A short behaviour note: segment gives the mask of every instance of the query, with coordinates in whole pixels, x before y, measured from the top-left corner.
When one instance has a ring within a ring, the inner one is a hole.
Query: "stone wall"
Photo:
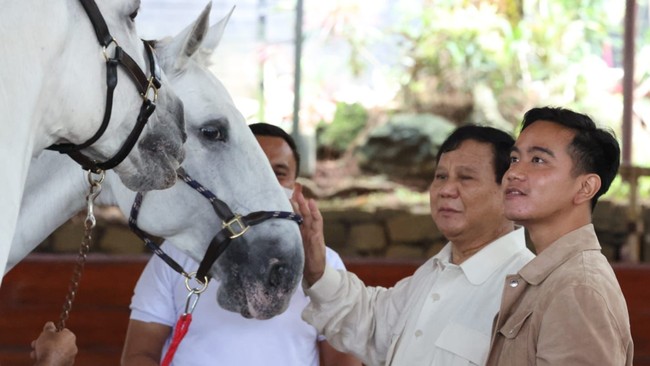
[[[325,235],[327,244],[344,256],[367,256],[393,258],[427,258],[437,253],[446,242],[432,221],[429,210],[378,210],[367,212],[347,209],[343,210],[327,210],[323,212],[325,223]],[[603,253],[613,262],[620,260],[619,250],[627,238],[626,206],[606,201],[599,203],[593,217],[595,227],[603,248]],[[642,253],[646,253],[643,261],[650,262],[650,207],[644,207],[643,214],[645,228]]]
[[[437,253],[446,241],[437,229],[431,218],[428,207],[414,206],[407,209],[383,208],[364,210],[357,208],[329,208],[323,205],[322,209],[325,222],[325,236],[327,244],[342,256],[349,257],[375,257],[399,259],[425,259]],[[98,222],[94,234],[94,242],[91,251],[96,252],[120,254],[137,254],[147,252],[142,242],[129,230],[123,217],[115,207],[100,207],[96,209]],[[598,204],[594,217],[594,223],[606,256],[612,261],[617,261],[619,249],[625,241],[627,232],[626,213],[626,206],[605,201]],[[68,222],[50,236],[36,250],[44,252],[60,252],[64,253],[77,252],[82,236],[84,215],[81,214]],[[650,207],[644,207],[643,212],[645,230],[643,239],[644,253],[643,261],[650,262]]]

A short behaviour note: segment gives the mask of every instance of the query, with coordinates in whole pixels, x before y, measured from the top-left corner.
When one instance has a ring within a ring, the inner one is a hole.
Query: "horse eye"
[[[218,141],[223,140],[223,135],[220,129],[213,127],[204,127],[200,129],[201,134],[207,139],[213,141]]]
[[[132,21],[134,21],[136,18],[138,14],[139,9],[135,10],[133,13],[132,12],[129,16]]]

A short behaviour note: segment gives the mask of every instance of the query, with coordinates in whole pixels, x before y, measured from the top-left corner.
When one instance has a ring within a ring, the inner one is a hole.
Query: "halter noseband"
[[[156,108],[157,95],[161,85],[160,69],[157,63],[151,44],[147,41],[143,41],[148,60],[151,77],[147,77],[135,61],[120,47],[115,39],[111,36],[106,23],[94,0],[80,0],[92,24],[99,42],[103,49],[107,65],[106,77],[107,89],[106,104],[102,124],[95,134],[89,139],[83,143],[78,145],[70,143],[66,143],[51,145],[47,149],[57,151],[63,154],[67,154],[74,160],[81,165],[84,170],[90,170],[94,172],[111,169],[123,161],[133,148],[144,128],[150,116]],[[114,90],[118,82],[117,71],[117,65],[122,65],[133,80],[143,99],[142,105],[134,127],[118,152],[111,158],[106,161],[99,163],[83,155],[80,151],[96,142],[105,132],[111,117]],[[114,43],[114,58],[109,58],[107,48]],[[149,93],[153,91],[153,98],[149,99]]]
[[[196,273],[196,280],[205,283],[210,277],[208,271],[219,257],[228,247],[231,242],[244,234],[250,227],[271,219],[289,219],[301,225],[303,217],[292,212],[276,211],[256,211],[244,216],[232,212],[228,205],[214,195],[211,191],[189,176],[181,167],[177,173],[178,177],[195,190],[209,200],[216,214],[222,221],[222,228],[211,241]],[[165,253],[152,239],[150,235],[137,227],[137,219],[144,193],[138,192],[131,210],[129,220],[129,227],[144,241],[146,246],[162,259],[173,269],[185,277],[189,277],[188,273],[174,260]]]

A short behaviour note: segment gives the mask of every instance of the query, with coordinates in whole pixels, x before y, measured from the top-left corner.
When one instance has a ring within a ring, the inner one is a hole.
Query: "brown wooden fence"
[[[95,254],[89,256],[78,294],[67,326],[76,333],[79,350],[76,365],[86,366],[118,366],[129,315],[129,305],[133,288],[147,260],[147,255],[133,256],[99,255]],[[25,366],[34,364],[29,359],[30,342],[38,336],[43,325],[48,320],[57,321],[75,261],[75,257],[66,255],[32,254],[4,277],[0,291],[0,364],[4,366]],[[628,303],[635,346],[635,366],[650,366],[650,270],[650,265],[615,265],[615,270]],[[391,286],[398,280],[413,273],[422,261],[390,261],[383,259],[346,259],[347,269],[355,273],[369,285]]]

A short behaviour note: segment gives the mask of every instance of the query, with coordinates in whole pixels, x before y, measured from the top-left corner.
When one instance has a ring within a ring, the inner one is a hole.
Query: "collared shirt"
[[[421,266],[412,276],[400,281],[393,288],[367,287],[352,273],[327,268],[323,277],[306,291],[312,301],[303,313],[303,319],[312,324],[327,337],[329,343],[362,359],[366,365],[387,365],[402,366],[425,365],[479,365],[484,363],[487,355],[492,321],[498,309],[503,280],[507,274],[515,273],[534,256],[526,247],[523,229],[518,229],[492,242],[460,265],[451,264],[451,243],[447,244],[439,253]]]
[[[602,254],[593,226],[589,224],[567,234],[552,244],[515,275],[508,277],[503,288],[503,299],[495,325],[488,365],[518,366],[533,365],[632,365],[633,346],[626,303],[612,268]]]

